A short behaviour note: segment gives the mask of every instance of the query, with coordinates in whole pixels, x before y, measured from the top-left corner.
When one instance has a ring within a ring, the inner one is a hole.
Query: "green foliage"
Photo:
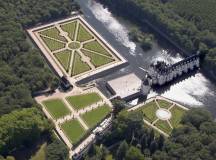
[[[46,152],[47,144],[45,143],[43,144],[42,144],[36,153],[32,156],[30,160],[46,160]]]
[[[129,148],[129,147],[126,141],[123,141],[118,148],[116,156],[117,158],[117,160],[122,160],[126,155],[127,151]]]
[[[65,46],[65,44],[61,42],[57,41],[53,39],[51,39],[47,37],[41,36],[41,38],[50,50],[51,51],[55,51],[61,49],[63,49]]]
[[[71,106],[77,110],[82,109],[95,103],[99,102],[99,101],[103,99],[96,93],[86,93],[88,94],[78,95],[67,97],[67,101],[69,102]]]
[[[55,38],[53,39],[59,40],[64,42],[68,42],[67,41],[62,35],[61,37],[59,30],[55,27],[51,27],[53,28],[49,28],[40,32],[39,33],[46,36],[50,38]]]
[[[85,160],[106,160],[106,159],[109,154],[108,150],[102,145],[100,146],[92,145],[89,151],[88,150],[88,154],[85,156]]]
[[[71,22],[66,24],[61,25],[61,27],[63,30],[64,31],[68,33],[69,36],[73,41],[75,37],[75,31],[77,23],[75,22]]]
[[[96,54],[96,53],[81,49],[83,50],[81,50],[82,52],[83,53],[90,58],[91,63],[97,68],[98,67],[105,65],[114,61],[115,60],[110,57],[106,56],[105,56],[98,54]]]
[[[87,63],[82,61],[82,59],[80,55],[76,52],[75,52],[73,64],[72,71],[72,76],[74,76],[85,72],[90,70],[91,69]]]
[[[66,71],[68,71],[69,65],[70,64],[71,52],[70,50],[63,50],[65,51],[61,51],[53,55],[55,55],[55,56],[61,64]]]
[[[88,30],[86,30],[84,26],[80,23],[79,24],[77,39],[79,42],[83,42],[94,38]]]
[[[3,115],[0,119],[0,127],[1,125],[0,132],[0,138],[1,136],[0,143],[0,154],[9,154],[13,151],[20,148],[21,147],[28,147],[30,146],[40,138],[42,134],[50,130],[48,121],[47,121],[39,110],[35,108],[30,108],[28,109],[23,109],[19,111],[14,111],[9,114]]]
[[[30,107],[33,103],[30,92],[26,87],[26,85],[21,79],[16,76],[8,65],[0,60],[0,73],[1,71],[0,78],[0,115],[8,113],[13,110],[15,109],[19,109],[23,107]]]
[[[101,106],[99,106],[99,107],[88,112],[82,115],[83,120],[84,120],[89,127],[92,128],[100,122],[110,113],[111,109],[109,106],[105,105]]]
[[[196,127],[197,128],[199,128],[202,123],[207,122],[211,122],[213,119],[212,115],[206,110],[204,109],[195,109],[191,110],[187,113],[186,114],[183,118],[182,121],[184,124],[190,124]]]
[[[155,114],[158,109],[159,109],[156,104],[155,102],[151,102],[149,103],[144,106],[142,111],[144,115],[144,117],[148,119],[151,123],[155,121],[157,119],[156,114]]]
[[[12,156],[8,156],[5,158],[0,156],[0,160],[14,160],[16,159]]]
[[[177,159],[181,160],[185,159],[204,160],[216,160],[216,124],[208,112],[202,109],[192,109],[185,114],[183,123],[180,128],[174,129],[170,137],[166,139],[161,135],[156,137],[153,130],[149,130],[143,125],[142,118],[142,113],[137,112],[135,113],[129,113],[124,111],[120,112],[116,119],[114,121],[111,132],[103,138],[103,144],[110,148],[109,153],[113,155],[113,159],[120,160],[137,160],[141,159],[162,160],[172,160]],[[91,157],[95,157],[95,152],[91,153]]]
[[[46,109],[51,115],[55,120],[56,118],[56,120],[65,116],[69,114],[70,114],[70,110],[67,107],[62,100],[58,99],[54,99],[52,100],[48,100],[43,102],[44,105]]]
[[[58,139],[56,138],[52,143],[47,146],[46,155],[46,160],[67,160],[69,159],[68,150],[64,143]]]
[[[173,42],[180,48],[187,51],[187,54],[193,54],[198,51],[200,51],[208,54],[205,59],[205,62],[203,66],[205,71],[210,78],[216,80],[216,69],[215,71],[216,63],[216,52],[210,52],[216,48],[216,32],[215,28],[216,10],[215,12],[216,2],[213,0],[209,0],[205,1],[201,0],[181,0],[183,1],[175,0],[98,0],[107,6],[115,13],[128,19],[139,26],[143,29],[146,25],[146,21],[148,22],[149,26],[153,26],[155,30],[160,33],[167,35],[169,39]],[[131,34],[131,37],[138,41],[140,40],[139,31],[134,29]],[[143,47],[150,47],[150,41],[143,40]]]
[[[1,33],[0,38],[0,68],[1,72],[0,79],[0,115],[7,113],[20,108],[31,107],[33,103],[31,97],[31,93],[49,88],[54,89],[57,83],[57,79],[50,70],[41,56],[39,50],[34,48],[29,39],[26,35],[24,28],[31,27],[39,23],[44,22],[50,21],[54,19],[69,15],[71,11],[79,8],[75,4],[73,0],[45,0],[47,1],[39,0],[19,0],[15,1],[13,0],[11,1],[1,1],[0,9],[1,13],[0,17],[1,21],[0,29]]]
[[[62,124],[61,127],[64,132],[70,140],[72,144],[75,144],[84,136],[85,132],[85,131],[81,124],[76,119],[74,120],[68,121]]]
[[[96,40],[89,42],[84,45],[84,48],[89,50],[94,51],[100,54],[107,55],[105,56],[110,56],[111,57],[110,53]]]
[[[144,160],[144,156],[138,148],[131,146],[127,152],[125,158],[125,160]]]

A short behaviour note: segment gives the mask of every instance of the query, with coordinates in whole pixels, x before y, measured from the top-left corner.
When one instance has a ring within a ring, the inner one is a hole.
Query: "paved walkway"
[[[37,97],[34,99],[40,104],[41,104],[43,110],[46,116],[54,122],[56,130],[62,138],[66,144],[69,148],[72,148],[73,145],[72,144],[65,134],[63,132],[60,127],[64,122],[74,119],[77,119],[86,131],[87,130],[90,128],[88,126],[83,120],[80,116],[85,113],[97,108],[102,105],[107,104],[111,107],[112,107],[112,103],[96,88],[92,88],[85,91],[84,91],[80,88],[77,87],[74,91],[74,88],[72,91],[67,93],[63,93],[58,90],[52,95],[48,95],[48,96],[45,95]],[[98,94],[102,99],[102,100],[96,103],[86,107],[85,108],[80,110],[76,110],[73,108],[71,106],[67,100],[66,101],[66,97],[76,95],[89,93],[93,93],[93,92]],[[53,118],[45,108],[42,102],[49,99],[57,99],[55,98],[61,99],[69,110],[70,110],[71,113],[70,114],[56,120],[54,119]],[[85,146],[86,144],[91,138],[88,137],[87,139],[83,141],[84,142],[80,144],[77,150],[78,150]]]
[[[172,104],[167,110],[170,111],[173,107],[177,106],[185,110],[189,110],[189,109],[175,102],[163,97],[159,96],[154,96],[156,97],[153,97],[147,100],[143,103],[136,106],[127,110],[130,111],[128,112],[133,111],[139,108],[144,106],[146,104],[150,102],[154,101],[157,106],[159,109],[164,107],[161,107],[157,100],[163,100],[168,102]],[[151,123],[144,119],[143,118],[144,123],[145,123],[153,128],[159,132],[167,137],[169,136],[169,135],[155,126],[155,125],[160,119],[158,118]],[[170,121],[171,120],[166,120],[166,121],[170,127],[172,130],[173,128],[173,127]]]

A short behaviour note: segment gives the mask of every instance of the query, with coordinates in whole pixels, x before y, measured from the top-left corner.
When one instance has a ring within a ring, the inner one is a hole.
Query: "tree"
[[[158,141],[158,147],[161,151],[162,147],[163,149],[164,143],[165,140],[163,135],[160,135]]]
[[[42,114],[37,108],[31,108],[27,109],[23,109],[19,111],[14,111],[1,117],[0,120],[0,127],[1,125],[0,132],[0,138],[1,136],[0,143],[0,154],[6,155],[11,153],[10,152],[20,148],[21,147],[28,147],[32,145],[40,138],[42,134],[50,131],[49,123],[48,122]]]
[[[190,124],[196,127],[197,128],[199,128],[201,123],[205,122],[209,122],[213,120],[213,117],[212,116],[207,110],[203,109],[192,109],[186,113],[182,120],[183,124]]]
[[[125,102],[121,100],[116,99],[115,98],[112,102],[114,109],[113,114],[114,112],[114,116],[118,116],[116,115],[122,110],[127,107]]]
[[[129,148],[129,147],[126,141],[123,141],[118,148],[116,155],[117,155],[117,160],[121,160],[125,157],[126,153]]]
[[[47,160],[68,160],[69,156],[68,154],[68,150],[67,148],[63,142],[56,138],[52,143],[47,146],[47,149],[46,154]]]
[[[144,156],[141,152],[140,150],[135,147],[131,146],[127,152],[125,158],[125,160],[144,160]]]
[[[151,142],[149,149],[152,155],[158,148],[158,146],[155,140]]]

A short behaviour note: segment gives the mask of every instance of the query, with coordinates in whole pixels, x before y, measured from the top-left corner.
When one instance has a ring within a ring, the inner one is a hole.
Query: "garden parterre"
[[[101,37],[96,32],[84,19],[79,16],[67,19],[59,21],[46,25],[38,27],[28,30],[28,31],[33,39],[45,55],[46,54],[50,55],[45,57],[52,63],[56,63],[54,64],[59,68],[63,75],[74,78],[79,78],[85,75],[89,76],[90,74],[94,74],[99,72],[120,64],[126,62],[119,54],[117,55],[113,48]],[[52,58],[52,60],[48,59]]]
[[[95,92],[93,91],[89,92],[85,92],[79,93],[81,94],[70,95],[70,93],[61,95],[55,94],[40,100],[40,103],[45,110],[45,114],[49,113],[48,117],[52,120],[56,127],[60,129],[64,135],[72,145],[77,145],[83,137],[89,133],[88,131],[92,129],[106,118],[112,110],[111,106],[106,101],[104,96],[101,96],[99,92]]]

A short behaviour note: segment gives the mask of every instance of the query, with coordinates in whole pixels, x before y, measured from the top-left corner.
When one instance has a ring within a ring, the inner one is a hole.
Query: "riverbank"
[[[148,11],[145,11],[141,9],[143,8],[137,6],[135,2],[134,3],[129,1],[125,2],[116,1],[117,5],[105,0],[95,0],[101,3],[114,13],[116,15],[130,21],[131,22],[136,24],[142,28],[147,25],[151,30],[151,31],[155,36],[158,39],[162,39],[164,42],[164,40],[169,43],[170,47],[171,47],[175,48],[176,52],[180,52],[183,57],[186,57],[195,53],[196,49],[194,48],[192,49],[185,44],[183,43],[178,43],[179,39],[182,39],[180,38],[174,38],[176,35],[172,33],[166,34],[164,30],[166,29],[166,26],[164,27],[165,24],[160,23],[160,21],[154,19],[158,19],[157,14],[156,16],[151,13],[148,14]],[[209,79],[215,83],[216,83],[216,74],[214,70],[215,65],[212,60],[207,57],[204,61],[203,69],[204,73],[208,78]],[[136,12],[128,12],[128,9],[132,10],[136,10]],[[181,35],[183,40],[185,35]],[[157,26],[153,23],[157,23],[158,25]],[[160,27],[156,27],[158,26],[162,26],[162,28]],[[159,44],[161,42],[158,40]],[[191,51],[191,50],[195,50],[195,51]],[[121,4],[122,2],[122,5],[118,5]],[[172,35],[172,37],[169,36]],[[190,45],[195,45],[193,44],[192,44]],[[130,8],[129,6],[130,3]]]

